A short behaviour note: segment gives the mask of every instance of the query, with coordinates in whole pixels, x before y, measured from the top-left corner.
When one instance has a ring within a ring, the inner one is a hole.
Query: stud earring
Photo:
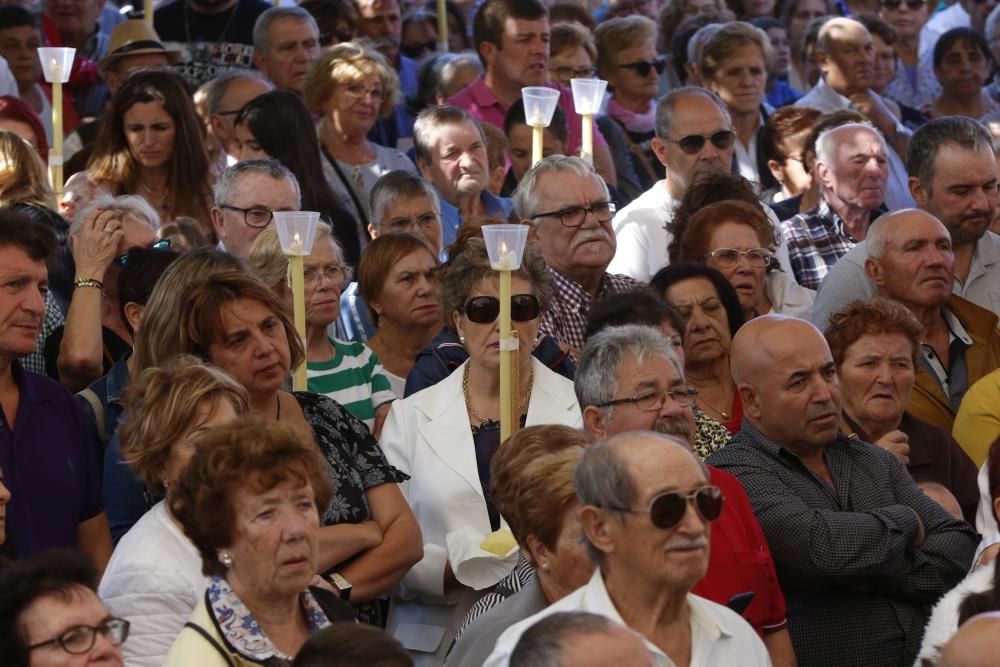
[[[464,336],[460,334],[459,339],[461,344],[464,345],[466,340]]]
[[[233,562],[230,554],[226,551],[221,551],[219,554],[219,560],[224,567],[229,568],[232,566]]]
[[[546,563],[542,563],[540,567],[542,571],[548,573],[551,569],[551,567],[549,563],[545,562]]]

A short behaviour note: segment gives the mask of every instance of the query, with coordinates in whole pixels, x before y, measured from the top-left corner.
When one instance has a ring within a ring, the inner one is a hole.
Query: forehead
[[[165,54],[159,53],[148,53],[144,54],[137,54],[127,55],[120,58],[112,66],[115,71],[119,73],[128,73],[135,69],[165,67],[169,64],[169,59]]]
[[[223,97],[226,107],[222,111],[232,110],[232,106],[242,107],[247,102],[261,94],[269,91],[270,89],[266,83],[255,78],[247,77],[243,77],[229,82]]]
[[[788,323],[782,326],[773,328],[769,335],[761,338],[762,345],[766,351],[769,363],[758,365],[758,368],[769,375],[783,378],[803,369],[818,369],[832,362],[832,356],[825,338],[814,328],[805,324],[795,323]]]
[[[938,147],[934,160],[934,174],[935,190],[954,184],[962,183],[967,184],[987,183],[996,179],[996,159],[991,148],[987,147],[980,151],[970,150],[953,143],[946,143]]]
[[[8,27],[0,28],[0,39],[25,39],[33,37],[40,38],[40,32],[38,28],[31,26],[16,26],[12,27]]]
[[[867,29],[863,25],[852,23],[843,24],[832,27],[830,33],[830,43],[834,48],[852,46],[864,46],[871,42],[871,37]]]
[[[75,625],[97,625],[111,614],[93,591],[81,585],[73,585],[68,594],[54,593],[38,598],[22,612],[20,620],[28,643],[35,643],[53,638]]]
[[[309,36],[313,35],[317,32],[312,21],[297,17],[291,16],[284,16],[276,19],[271,22],[268,29],[269,34],[279,33],[283,36]]]
[[[637,438],[633,441],[624,444],[616,452],[626,463],[638,495],[637,502],[641,504],[649,501],[654,496],[666,490],[685,490],[704,485],[707,480],[703,471],[691,452],[684,448],[655,438]]]
[[[507,17],[504,22],[503,27],[504,33],[508,35],[513,35],[531,33],[549,33],[549,22],[547,18],[535,19],[522,19],[511,17]]]
[[[466,146],[478,142],[482,142],[482,137],[479,128],[471,121],[463,121],[461,122],[444,124],[438,127],[432,134],[434,145],[440,147],[446,145],[455,145]]]
[[[543,206],[571,201],[580,202],[581,194],[588,204],[595,199],[600,199],[604,194],[603,187],[598,183],[596,174],[581,175],[571,172],[547,172],[539,176],[536,181],[535,198]]]
[[[408,217],[434,211],[432,199],[427,195],[417,195],[415,196],[397,196],[392,199],[386,209],[385,213],[385,217],[389,218],[396,217]]]
[[[976,53],[983,53],[978,45],[964,38],[958,40],[949,47],[945,54],[946,56],[950,54],[975,52]]]
[[[616,379],[623,390],[639,386],[656,386],[664,388],[680,378],[678,371],[672,362],[665,356],[661,354],[652,354],[645,357],[640,364],[634,355],[629,355],[623,359],[616,373]]]
[[[231,204],[235,206],[246,207],[253,205],[263,205],[273,210],[279,208],[297,208],[296,193],[295,187],[288,178],[274,178],[267,174],[253,173],[247,173],[240,176],[231,191]]]
[[[844,359],[876,354],[885,355],[903,355],[908,357],[913,350],[913,344],[903,333],[880,332],[871,334],[863,334],[845,350]]]
[[[935,241],[943,239],[950,240],[950,234],[945,226],[937,220],[928,216],[921,215],[905,216],[897,220],[887,230],[886,239],[890,245],[901,246],[916,240],[926,240]]]
[[[865,128],[842,128],[833,130],[830,137],[839,155],[844,157],[861,152],[875,154],[884,154],[885,150],[880,137],[872,130]]]
[[[359,12],[364,16],[369,17],[391,14],[399,14],[399,6],[396,0],[372,0],[366,1],[362,0],[358,5]]]
[[[47,274],[46,264],[42,261],[36,261],[29,257],[25,251],[18,247],[10,245],[5,246],[0,246],[0,275],[8,275],[27,273],[39,278],[44,278]]]
[[[681,280],[668,288],[668,296],[670,301],[681,304],[686,304],[703,301],[710,298],[718,298],[718,294],[714,286],[709,279],[702,277],[695,277]]]
[[[680,97],[675,104],[671,120],[671,133],[680,136],[692,134],[707,134],[715,130],[729,128],[724,114],[715,101],[702,94],[691,94]]]
[[[224,303],[221,309],[221,325],[224,330],[232,330],[240,328],[248,324],[256,324],[275,314],[266,304],[256,299],[245,297],[239,297]]]
[[[160,121],[168,121],[172,120],[170,115],[166,110],[161,102],[157,101],[149,102],[138,102],[129,107],[124,113],[124,117],[135,120]]]

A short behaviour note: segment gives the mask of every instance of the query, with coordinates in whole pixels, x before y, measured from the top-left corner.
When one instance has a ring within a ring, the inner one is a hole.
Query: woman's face
[[[311,253],[304,261],[306,319],[308,325],[326,326],[338,319],[340,312],[340,295],[346,279],[346,270],[339,251],[329,236],[325,236],[315,242]]]
[[[262,302],[247,298],[239,298],[224,305],[222,311],[222,333],[219,340],[213,341],[209,347],[209,360],[236,379],[251,395],[266,396],[276,393],[289,373],[290,365],[290,349],[284,326],[278,316]]]
[[[709,279],[702,277],[693,277],[678,282],[666,289],[665,298],[679,310],[686,323],[684,346],[687,363],[692,364],[706,363],[717,360],[730,352],[731,336],[727,313],[713,284]]]
[[[404,327],[417,327],[427,329],[438,327],[442,322],[442,310],[440,302],[440,289],[437,279],[438,262],[428,250],[417,249],[402,258],[394,264],[387,275],[377,301],[371,305],[380,313],[380,322],[387,320]]]
[[[813,20],[828,14],[828,8],[825,0],[799,0],[795,9],[790,18],[788,25],[788,36],[795,50],[799,50],[804,35],[808,25]]]
[[[257,158],[267,158],[269,157],[257,141],[250,130],[247,123],[240,123],[234,127],[236,140],[239,151],[237,156],[239,161]]]
[[[880,35],[872,33],[871,36],[874,48],[874,59],[872,71],[872,89],[881,93],[885,88],[891,82],[895,75],[895,53],[893,47],[885,42]]]
[[[11,118],[0,118],[0,130],[10,131],[25,141],[34,148],[36,153],[39,151],[38,138],[31,126],[26,122]],[[41,156],[45,162],[49,156]]]
[[[381,78],[373,72],[350,83],[335,85],[331,96],[326,105],[326,112],[335,129],[349,133],[366,135],[378,119],[378,113],[383,99],[386,94]]]
[[[168,459],[165,465],[162,478],[165,488],[173,485],[187,466],[194,453],[196,444],[208,429],[228,423],[238,416],[232,403],[228,398],[220,397],[204,399],[199,406],[195,417],[189,426],[171,446]]]
[[[775,175],[783,187],[786,194],[790,196],[795,196],[804,192],[810,188],[812,183],[812,177],[805,169],[803,151],[808,134],[808,130],[799,134],[786,137],[782,143],[782,148],[786,155],[785,160],[783,164],[774,163],[771,167],[778,172]]]
[[[628,65],[645,62],[652,63],[658,57],[653,38],[633,44],[619,51],[616,59],[618,66],[611,72],[607,73],[607,80],[614,89],[613,93],[621,102],[630,101],[641,103],[648,103],[658,96],[659,76],[653,67],[650,67],[644,76]]]
[[[316,572],[318,557],[318,541],[319,517],[311,484],[292,477],[280,483],[268,491],[258,492],[250,481],[236,489],[233,495],[235,522],[231,545],[228,550],[233,562],[227,573],[227,579],[237,593],[256,600],[297,595],[307,588]]]
[[[574,501],[564,512],[560,530],[555,544],[546,561],[550,566],[549,574],[562,593],[566,595],[586,584],[593,574],[595,566],[581,540],[582,530],[577,514],[579,506]]]
[[[903,39],[917,36],[928,18],[928,2],[920,0],[915,1],[911,0],[894,0],[890,2],[882,1],[881,15],[896,31],[898,38]]]
[[[459,53],[468,48],[467,42],[463,34],[463,29],[459,22],[459,18],[450,12],[447,12],[448,40],[449,52],[454,53]]]
[[[974,44],[959,39],[944,55],[939,66],[934,69],[945,95],[967,98],[979,93],[988,76],[991,63],[988,57]]]
[[[776,4],[776,0],[743,0],[744,14],[744,18],[748,20],[755,18],[767,16],[773,16]]]
[[[845,412],[857,421],[881,425],[888,424],[894,430],[909,403],[915,381],[915,371],[912,356],[912,344],[903,334],[893,333],[866,334],[847,348],[838,371]]]
[[[550,80],[557,82],[565,86],[571,86],[571,78],[590,78],[594,77],[593,62],[589,55],[581,45],[573,49],[567,49],[551,56],[549,63],[549,72]]]
[[[4,483],[4,479],[2,470],[0,470],[0,545],[4,544],[6,537],[6,506],[11,497],[10,492]]]
[[[787,75],[791,60],[791,44],[788,38],[785,28],[780,27],[767,28],[766,33],[770,40],[774,56],[772,70],[773,75],[782,77]]]
[[[176,130],[175,122],[160,102],[139,102],[131,106],[123,115],[123,123],[126,140],[133,159],[143,167],[152,169],[163,167],[168,164],[173,155]]]
[[[706,82],[706,86],[719,95],[732,113],[746,114],[757,112],[763,101],[767,77],[767,70],[763,54],[756,45],[746,44],[736,49],[731,56],[722,60],[712,80]]]
[[[453,318],[457,332],[464,340],[463,345],[474,363],[491,370],[498,369],[500,354],[499,350],[500,330],[499,314],[493,322],[483,324],[471,321],[465,313],[455,312]],[[522,364],[529,360],[538,331],[541,315],[529,321],[512,321],[512,328],[516,331],[519,342],[519,350]],[[488,278],[477,283],[466,297],[466,301],[481,296],[499,299],[499,280],[495,278]],[[512,296],[523,295],[536,295],[532,282],[519,275],[512,275]]]
[[[707,265],[723,274],[736,290],[744,311],[754,310],[761,302],[764,290],[766,267],[753,267],[745,255],[739,257],[734,265],[729,266],[711,255],[705,259]],[[767,245],[762,243],[751,226],[743,223],[731,221],[718,224],[710,235],[707,248],[709,252],[725,248],[743,251],[758,248],[769,249]]]

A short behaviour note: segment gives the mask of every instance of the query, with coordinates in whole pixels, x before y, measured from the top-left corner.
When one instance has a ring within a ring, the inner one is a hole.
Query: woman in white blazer
[[[395,592],[388,628],[411,653],[418,667],[442,665],[456,630],[470,606],[513,567],[513,562],[479,574],[473,588],[457,580],[452,562],[458,555],[449,549],[448,535],[462,530],[478,539],[507,526],[488,497],[491,456],[499,446],[499,291],[497,275],[490,266],[483,241],[474,237],[452,258],[442,283],[442,298],[448,318],[469,355],[468,361],[439,383],[393,404],[383,430],[381,444],[390,463],[411,477],[400,485],[418,520],[423,535],[424,556],[403,579]],[[523,425],[560,424],[581,428],[582,420],[572,383],[532,358],[531,352],[541,318],[553,295],[552,280],[540,255],[529,246],[520,269],[512,277],[512,318],[519,340],[520,419]]]

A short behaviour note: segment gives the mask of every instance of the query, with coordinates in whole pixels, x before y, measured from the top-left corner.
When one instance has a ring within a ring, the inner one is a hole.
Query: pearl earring
[[[219,554],[219,560],[224,567],[228,568],[232,567],[233,563],[231,556],[228,551],[221,551]]]
[[[465,338],[463,335],[459,335],[459,339],[461,344],[464,345],[465,343]]]

